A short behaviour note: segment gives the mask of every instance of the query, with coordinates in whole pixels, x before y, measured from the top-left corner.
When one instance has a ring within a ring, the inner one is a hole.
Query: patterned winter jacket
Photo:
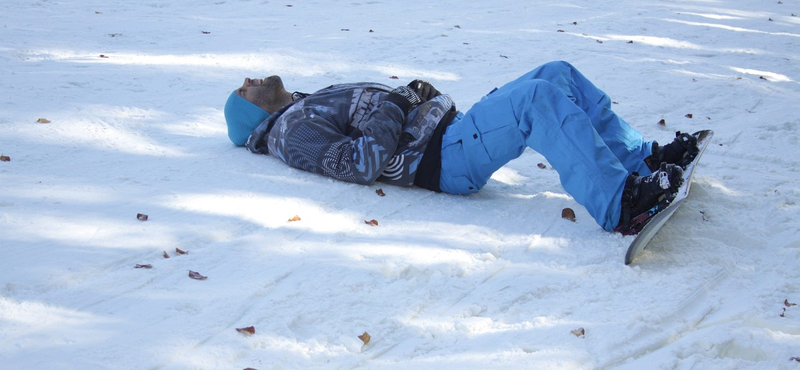
[[[403,186],[416,185],[439,192],[441,135],[456,113],[454,105],[449,96],[443,95],[412,108],[408,101],[396,94],[390,94],[391,88],[382,84],[366,83],[334,85],[296,100],[288,106],[272,115],[255,129],[246,145],[249,151],[262,154],[272,154],[292,167],[359,184],[371,184],[377,181]]]

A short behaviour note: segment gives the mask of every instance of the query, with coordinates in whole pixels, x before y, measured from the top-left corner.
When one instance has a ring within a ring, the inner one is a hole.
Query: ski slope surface
[[[800,0],[526,1],[334,1],[194,0],[104,1],[4,0],[0,5],[0,261],[0,369],[260,369],[800,369],[800,208]],[[369,81],[399,86],[418,78],[428,80],[465,110],[494,88],[552,59],[569,61],[612,97],[614,110],[650,139],[667,144],[677,131],[715,130],[715,135],[696,171],[691,196],[631,266],[622,263],[630,237],[604,232],[561,187],[557,174],[542,156],[530,150],[495,174],[486,187],[472,196],[452,196],[415,188],[355,185],[292,169],[273,157],[252,154],[228,141],[222,108],[228,96],[245,79],[281,75],[289,91],[312,92],[335,83]],[[561,218],[563,207],[575,209],[575,223]]]

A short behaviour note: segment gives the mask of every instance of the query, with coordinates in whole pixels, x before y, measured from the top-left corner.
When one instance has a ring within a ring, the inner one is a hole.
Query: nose
[[[243,85],[243,87],[248,87],[254,85],[258,85],[262,84],[262,80],[257,79],[245,78]]]

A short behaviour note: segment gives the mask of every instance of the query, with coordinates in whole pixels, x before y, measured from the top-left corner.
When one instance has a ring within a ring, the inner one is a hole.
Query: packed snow
[[[334,1],[192,0],[106,1],[4,0],[0,6],[0,156],[0,314],[0,369],[800,369],[800,242],[800,158],[800,4],[797,0],[441,1]],[[697,169],[689,199],[631,266],[622,262],[631,237],[604,232],[564,190],[544,158],[531,150],[499,171],[479,194],[455,197],[416,188],[354,185],[289,168],[275,158],[250,153],[228,141],[222,110],[226,97],[247,77],[282,76],[289,90],[309,92],[340,82],[373,81],[399,87],[418,77],[430,81],[465,110],[492,89],[552,59],[569,61],[612,97],[614,109],[648,138],[667,143],[677,131],[715,130],[715,136]],[[563,207],[576,210],[576,223],[560,218]],[[235,330],[252,326],[255,335]],[[190,270],[208,278],[190,279]]]

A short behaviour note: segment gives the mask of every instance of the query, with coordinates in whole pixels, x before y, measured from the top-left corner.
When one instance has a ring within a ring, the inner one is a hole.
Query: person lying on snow
[[[377,181],[403,186],[415,186],[451,194],[468,194],[478,192],[499,168],[521,155],[527,146],[541,153],[558,173],[564,189],[585,208],[603,229],[631,234],[639,231],[629,222],[632,218],[647,211],[663,199],[673,197],[682,183],[682,167],[691,162],[698,149],[693,135],[677,133],[673,141],[662,147],[655,141],[644,141],[643,136],[612,111],[610,98],[567,62],[558,61],[545,64],[491,92],[464,113],[457,111],[452,99],[436,90],[430,83],[420,80],[395,88],[377,83],[357,83],[333,85],[311,94],[287,92],[279,75],[261,79],[245,79],[244,84],[232,92],[225,105],[224,112],[230,138],[235,145],[244,146],[253,153],[271,154],[292,167],[359,184],[371,184]]]

